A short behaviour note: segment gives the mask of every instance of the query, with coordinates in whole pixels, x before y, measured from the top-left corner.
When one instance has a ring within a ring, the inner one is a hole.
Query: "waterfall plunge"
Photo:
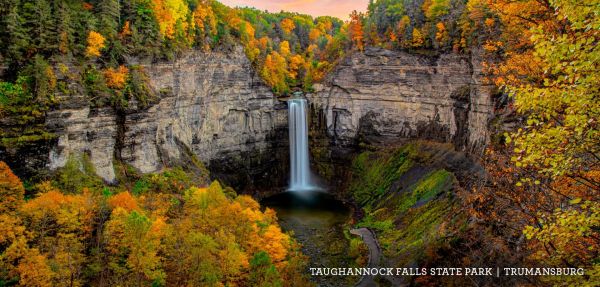
[[[306,100],[298,98],[296,99],[290,99],[288,102],[288,107],[290,150],[290,182],[289,191],[304,191],[317,189],[311,180],[308,144],[308,132],[306,112]]]

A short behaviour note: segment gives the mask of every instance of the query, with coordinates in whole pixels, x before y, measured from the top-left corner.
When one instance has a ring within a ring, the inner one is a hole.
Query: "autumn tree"
[[[104,48],[105,46],[105,38],[100,33],[93,31],[88,32],[86,54],[89,57],[99,57],[101,54],[100,50]]]
[[[90,192],[78,195],[65,195],[51,186],[49,182],[44,182],[37,187],[40,193],[35,199],[29,201],[21,207],[21,213],[28,229],[36,235],[31,239],[47,259],[49,264],[54,266],[55,275],[53,279],[54,283],[60,285],[66,284],[81,285],[82,281],[84,263],[86,259],[84,243],[91,236],[94,205]]]
[[[351,36],[350,37],[353,44],[357,49],[362,51],[364,48],[364,38],[363,33],[362,19],[363,15],[355,11],[354,10],[350,16],[349,32]]]
[[[126,82],[128,74],[128,70],[124,65],[120,65],[117,69],[111,68],[107,68],[104,72],[104,76],[106,80],[106,83],[108,87],[118,89],[122,89],[124,86]]]
[[[289,34],[296,28],[295,24],[293,20],[288,18],[286,18],[282,20],[280,24],[282,29],[285,32],[283,33]]]
[[[284,57],[283,57],[276,51],[272,51],[268,56],[267,54],[264,64],[264,66],[261,72],[261,75],[269,85],[273,88],[275,92],[280,94],[288,92],[289,88],[286,81],[287,69],[287,63]]]
[[[24,193],[25,192],[21,181],[12,171],[4,161],[0,161],[0,214],[11,214],[23,203]]]
[[[412,30],[412,40],[411,44],[413,48],[418,48],[423,46],[424,42],[423,36],[420,30],[416,28]]]
[[[151,219],[136,210],[129,212],[119,206],[113,210],[104,235],[107,239],[109,256],[110,268],[114,275],[112,282],[114,284],[122,284],[126,283],[141,286],[149,283],[158,284],[164,284],[166,276],[162,268],[161,259],[159,252],[163,247],[161,241],[165,235],[167,226],[162,218]],[[123,265],[122,258],[126,258]]]
[[[489,169],[494,188],[484,187],[473,193],[478,202],[488,209],[479,214],[502,226],[510,226],[504,231],[514,239],[524,234],[528,239],[526,259],[554,266],[585,266],[589,275],[575,278],[568,284],[579,285],[593,284],[599,266],[592,258],[598,257],[597,207],[597,194],[599,189],[598,154],[599,150],[597,120],[600,107],[597,100],[599,89],[594,71],[599,68],[596,59],[600,52],[594,43],[598,41],[600,24],[594,15],[598,6],[582,4],[576,1],[489,1],[490,9],[497,12],[504,27],[498,43],[486,50],[497,54],[500,46],[504,52],[490,65],[491,79],[511,97],[511,106],[523,120],[523,125],[504,135],[508,151],[491,151],[496,163],[502,163],[502,168],[495,166]],[[490,22],[481,7],[471,11],[490,31],[495,25],[495,20]],[[551,282],[553,278],[542,278]]]

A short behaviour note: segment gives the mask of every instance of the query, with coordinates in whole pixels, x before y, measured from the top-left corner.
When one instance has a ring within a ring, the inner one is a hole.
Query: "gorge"
[[[84,153],[88,154],[97,174],[107,182],[115,182],[114,161],[118,159],[143,173],[155,172],[163,167],[184,164],[193,155],[205,163],[214,176],[242,190],[259,190],[261,186],[286,186],[289,166],[287,103],[278,100],[254,73],[241,48],[235,48],[231,53],[211,52],[192,52],[170,63],[145,64],[153,90],[160,96],[159,100],[147,108],[137,109],[135,101],[130,103],[130,108],[118,112],[110,108],[92,108],[82,97],[72,96],[60,100],[59,107],[48,114],[47,125],[59,138],[46,148],[47,152],[26,158],[23,169],[55,169],[64,165],[69,156]],[[310,144],[327,148],[350,148],[357,145],[359,138],[380,141],[399,139],[421,138],[453,143],[459,150],[478,151],[488,141],[489,133],[487,125],[492,116],[492,87],[482,83],[480,60],[476,54],[465,56],[444,54],[437,56],[423,56],[368,47],[364,53],[357,52],[345,57],[324,83],[316,86],[314,93],[307,93],[310,129],[325,134],[325,139],[310,137]],[[316,162],[330,158],[330,152],[317,156],[312,152]],[[8,150],[7,159],[17,160]]]
[[[116,183],[115,163],[125,163],[143,174],[159,172],[168,167],[193,166],[193,158],[202,161],[210,171],[211,177],[257,198],[267,198],[261,203],[276,210],[284,231],[293,231],[312,263],[360,267],[342,250],[353,250],[344,237],[349,216],[349,203],[355,214],[363,203],[353,201],[348,185],[350,169],[363,144],[379,147],[393,146],[400,141],[419,139],[451,143],[449,148],[470,152],[479,152],[489,139],[488,123],[492,115],[492,88],[481,83],[481,72],[477,56],[440,55],[425,56],[374,48],[351,54],[342,60],[328,78],[304,99],[279,100],[257,77],[241,48],[235,48],[231,53],[211,52],[192,52],[172,62],[144,64],[152,89],[161,97],[147,108],[137,108],[135,100],[123,111],[106,108],[94,108],[76,98],[62,98],[59,108],[49,113],[47,123],[59,137],[45,157],[34,162],[44,162],[49,170],[60,169],[70,158],[86,154],[96,173],[108,183]],[[459,174],[479,171],[470,171],[471,164],[453,170],[446,166],[454,161],[455,156],[447,156],[442,152],[439,156],[442,165],[423,163],[409,170],[406,178],[399,179],[406,189],[426,178],[436,168],[443,167]],[[330,194],[302,197],[287,193],[267,197],[285,190],[311,190],[309,156],[313,170],[324,179]],[[358,276],[342,279],[330,278],[317,279],[320,283],[332,286],[344,286],[359,281]],[[434,228],[435,222],[423,222],[424,228]],[[394,261],[382,262],[382,266],[398,264]]]
[[[289,287],[329,286],[600,286],[600,125],[599,76],[600,40],[599,1],[477,0],[244,1],[224,0],[9,0],[0,4],[0,286],[226,286]],[[516,269],[582,270],[576,275],[482,273],[448,276],[424,272],[393,274],[318,274],[310,270],[472,270],[500,270],[507,266]]]

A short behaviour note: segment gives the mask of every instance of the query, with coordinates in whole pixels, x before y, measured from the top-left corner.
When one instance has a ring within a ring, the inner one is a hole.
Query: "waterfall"
[[[288,101],[288,107],[290,150],[290,183],[289,190],[294,191],[299,191],[314,190],[315,188],[311,181],[308,147],[308,132],[306,110],[306,99],[295,98]]]

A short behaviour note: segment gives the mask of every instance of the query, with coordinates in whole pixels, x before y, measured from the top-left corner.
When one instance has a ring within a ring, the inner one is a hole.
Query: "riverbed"
[[[346,223],[350,220],[351,212],[349,207],[326,192],[315,192],[304,191],[300,192],[284,192],[262,200],[262,205],[274,209],[277,213],[279,223],[285,231],[291,233],[296,240],[301,244],[303,253],[309,257],[309,267],[356,267],[355,258],[350,257],[349,251],[350,247],[349,235],[344,234],[347,228]],[[361,278],[357,276],[318,277],[310,277],[319,286],[351,286]]]

